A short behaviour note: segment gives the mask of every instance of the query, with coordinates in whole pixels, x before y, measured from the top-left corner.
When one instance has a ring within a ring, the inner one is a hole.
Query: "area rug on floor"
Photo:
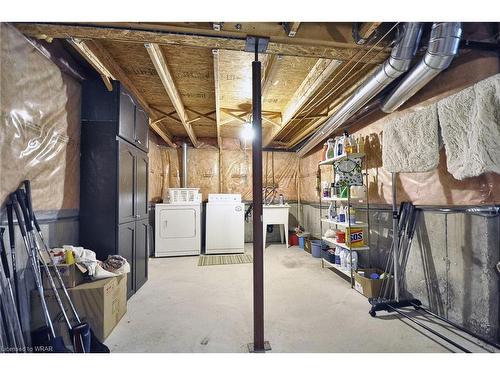
[[[198,266],[224,265],[235,264],[252,263],[253,259],[252,255],[248,254],[236,254],[232,255],[201,255],[199,259]]]

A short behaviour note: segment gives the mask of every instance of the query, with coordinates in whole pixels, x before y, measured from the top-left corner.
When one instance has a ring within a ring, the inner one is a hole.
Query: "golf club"
[[[2,268],[0,268],[0,272],[4,271],[3,272],[2,277],[2,285],[5,279],[7,290],[7,297],[5,302],[9,309],[11,314],[8,318],[11,320],[14,331],[16,344],[17,344],[17,350],[24,353],[26,349],[22,329],[20,322],[19,315],[16,305],[16,301],[14,295],[13,289],[11,283],[11,278],[10,269],[7,256],[3,238],[4,228],[0,228],[0,263],[2,263]]]
[[[37,219],[32,208],[31,188],[29,180],[22,181],[26,192],[26,199],[28,210],[34,226],[43,245],[45,253],[51,262],[52,267],[65,297],[78,324],[73,327],[69,328],[72,341],[75,352],[79,353],[100,352],[108,353],[109,349],[96,338],[91,329],[89,324],[81,320],[65,286],[58,268],[53,258],[50,254],[49,248],[45,240]],[[35,237],[34,232],[32,237]]]
[[[16,215],[26,251],[31,265],[35,282],[39,295],[43,313],[46,325],[32,332],[32,340],[35,352],[42,352],[50,350],[53,352],[58,353],[68,352],[68,350],[65,346],[62,337],[56,336],[45,298],[42,283],[41,276],[38,270],[34,254],[28,240],[26,229],[31,229],[31,223],[29,222],[25,223],[21,214],[21,209],[25,217],[28,216],[24,202],[18,200],[16,193],[12,193],[10,196],[14,211]]]

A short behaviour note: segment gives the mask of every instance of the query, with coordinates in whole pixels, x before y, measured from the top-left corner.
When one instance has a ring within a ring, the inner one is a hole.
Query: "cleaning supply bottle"
[[[339,265],[340,267],[340,261],[341,247],[337,246],[336,245],[335,254],[335,264]]]
[[[334,220],[335,216],[335,206],[333,201],[332,201],[329,206],[328,213],[328,220]]]
[[[346,252],[345,261],[345,265],[344,269],[350,272],[351,268],[351,255],[347,250]]]
[[[328,198],[330,195],[330,191],[328,182],[325,181],[323,184],[323,197]]]
[[[327,140],[327,145],[328,145],[326,153],[326,157],[327,159],[331,159],[335,157],[335,143],[333,138],[331,138]]]
[[[342,136],[338,137],[338,139],[336,152],[336,156],[340,156],[343,155],[344,151],[343,146],[344,140],[344,136]]]
[[[342,249],[340,253],[340,267],[343,269],[347,268],[346,267],[346,253],[345,249]]]
[[[345,209],[343,205],[342,204],[339,210],[338,217],[338,221],[343,223],[344,221],[345,223]]]
[[[357,271],[358,267],[358,253],[355,251],[351,251],[351,255],[350,256],[352,259],[352,267],[354,271]]]
[[[349,135],[347,131],[345,131],[344,134],[344,146],[343,144],[345,154],[352,154],[354,150],[354,146],[352,137]]]
[[[319,161],[323,161],[327,159],[328,145],[328,144],[326,141],[323,146],[321,157],[321,160]]]

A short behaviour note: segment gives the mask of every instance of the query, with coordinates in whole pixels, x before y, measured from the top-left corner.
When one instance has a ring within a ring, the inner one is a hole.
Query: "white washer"
[[[244,205],[241,201],[241,194],[209,194],[206,211],[206,241],[205,250],[206,254],[235,253],[244,253]]]
[[[155,257],[183,256],[184,255],[199,255],[201,250],[201,203],[187,203],[181,204],[177,203],[175,204],[156,204],[155,209]]]

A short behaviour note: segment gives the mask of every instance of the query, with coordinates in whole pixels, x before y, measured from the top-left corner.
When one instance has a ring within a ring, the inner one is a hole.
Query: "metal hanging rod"
[[[491,205],[489,206],[453,206],[447,207],[425,206],[414,206],[418,209],[425,212],[448,213],[462,213],[487,217],[495,217],[500,215],[500,205]],[[371,204],[369,210],[374,211],[379,211],[390,212],[393,210],[389,207],[375,207]],[[367,210],[367,207],[360,206],[356,208],[359,210]]]

